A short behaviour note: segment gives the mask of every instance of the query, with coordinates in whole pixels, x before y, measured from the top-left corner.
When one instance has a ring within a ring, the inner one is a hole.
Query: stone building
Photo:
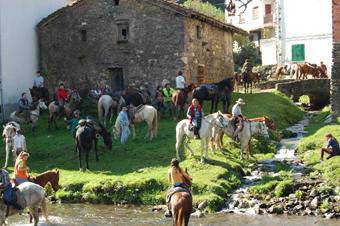
[[[340,117],[340,0],[334,0],[332,1],[333,7],[333,65],[331,83],[331,106],[332,112],[335,117]]]
[[[50,88],[63,81],[69,85],[81,88],[86,88],[107,84],[117,91],[131,85],[137,87],[155,87],[165,78],[173,81],[178,71],[183,71],[187,81],[197,83],[199,79],[208,82],[218,81],[233,74],[233,33],[247,34],[243,30],[228,24],[221,22],[195,11],[183,7],[171,1],[159,0],[80,0],[75,3],[62,9],[42,20],[38,26],[40,38],[40,59],[41,67],[47,76],[50,83]]]

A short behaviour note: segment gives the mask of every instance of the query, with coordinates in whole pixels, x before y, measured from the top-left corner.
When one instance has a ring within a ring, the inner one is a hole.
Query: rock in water
[[[242,201],[241,201],[238,207],[242,209],[249,208],[250,205],[249,205],[248,201],[244,200]]]
[[[204,217],[204,213],[199,210],[196,210],[195,212],[190,215],[193,217],[201,218]]]
[[[199,204],[198,207],[199,210],[202,210],[207,206],[208,202],[209,201],[205,200]]]
[[[319,203],[319,198],[317,197],[315,197],[310,204],[310,206],[312,209],[316,209],[318,207]]]

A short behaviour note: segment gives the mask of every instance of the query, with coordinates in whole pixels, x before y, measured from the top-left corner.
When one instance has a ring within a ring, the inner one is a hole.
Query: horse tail
[[[46,202],[45,196],[42,201],[42,205],[41,203],[43,217],[45,218],[46,222],[49,222],[48,217],[48,212]]]
[[[158,113],[156,109],[153,119],[152,124],[152,128],[154,136],[154,138],[157,138],[158,128]]]
[[[176,219],[176,223],[178,223],[175,225],[181,226],[183,225],[184,217],[183,208],[179,208],[177,214],[175,214]]]

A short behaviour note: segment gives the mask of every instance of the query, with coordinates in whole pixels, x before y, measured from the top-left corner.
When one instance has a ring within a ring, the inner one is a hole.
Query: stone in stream
[[[264,209],[268,208],[268,205],[265,203],[261,203],[259,206],[259,208]]]
[[[308,208],[307,208],[304,210],[302,215],[312,215],[312,210]]]
[[[208,204],[208,202],[209,201],[205,200],[199,204],[198,207],[199,210],[203,210]]]
[[[267,211],[269,212],[267,213],[279,214],[283,214],[284,210],[284,209],[283,205],[279,204],[280,205],[274,205],[270,207]]]
[[[195,212],[190,215],[193,217],[201,218],[204,217],[204,213],[199,210],[196,210]]]
[[[318,207],[319,203],[319,198],[317,197],[315,197],[310,204],[311,209],[316,209]]]
[[[167,206],[165,205],[156,205],[158,206],[154,206],[152,209],[153,212],[166,211],[167,210]]]
[[[334,213],[325,213],[324,216],[326,219],[330,219],[334,217]]]
[[[245,209],[245,208],[249,208],[250,206],[248,201],[246,200],[242,200],[238,206],[238,208]]]

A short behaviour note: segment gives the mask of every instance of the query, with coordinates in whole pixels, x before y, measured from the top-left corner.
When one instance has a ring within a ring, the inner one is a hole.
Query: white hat
[[[241,104],[244,105],[245,103],[243,99],[241,98],[239,98],[236,102],[237,104]]]

